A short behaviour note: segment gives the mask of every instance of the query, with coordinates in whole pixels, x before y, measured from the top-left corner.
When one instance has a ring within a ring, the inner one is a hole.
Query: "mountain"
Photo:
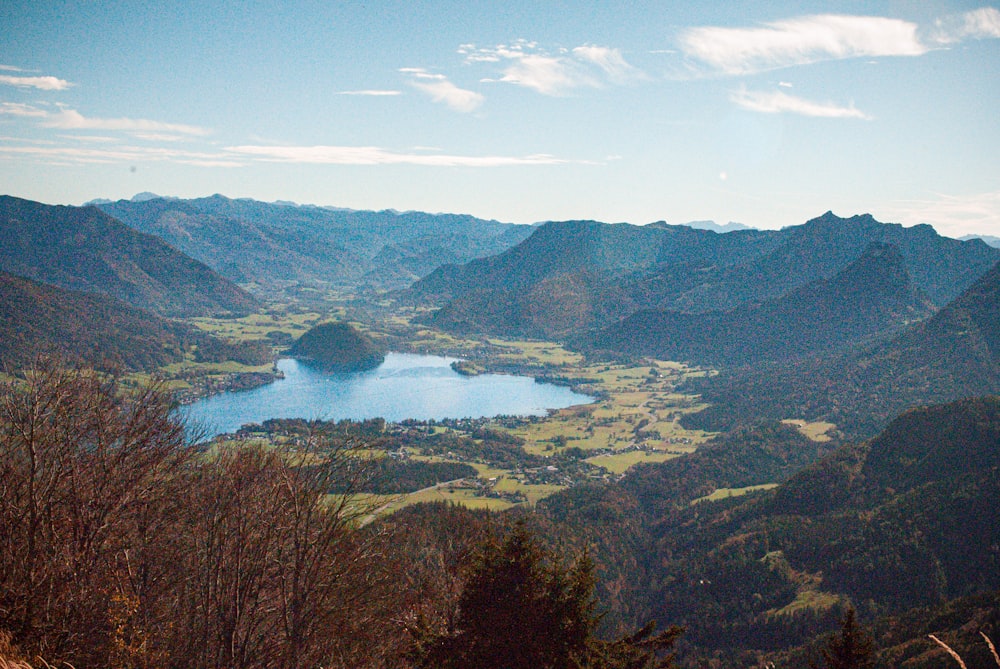
[[[334,322],[318,325],[305,332],[293,344],[287,354],[292,357],[302,359],[328,372],[352,372],[363,371],[377,367],[384,361],[386,351],[383,347],[348,323]]]
[[[747,226],[740,223],[731,221],[722,225],[710,220],[692,221],[685,224],[691,228],[709,230],[719,233],[725,233],[740,230],[751,229]]]
[[[996,247],[1000,247],[1000,237],[987,235],[966,235],[960,238],[963,241],[975,239],[979,239],[991,246]]]
[[[650,301],[633,287],[634,277],[645,277],[663,265],[693,265],[720,262],[736,262],[769,242],[770,232],[742,231],[722,235],[708,231],[656,223],[645,226],[579,221],[545,223],[530,238],[502,254],[461,265],[446,265],[413,285],[406,296],[416,301],[446,304],[430,321],[438,327],[459,331],[486,332],[517,336],[566,337],[588,328],[614,322],[645,306]]]
[[[94,207],[52,206],[8,196],[0,196],[0,270],[69,289],[110,295],[131,304],[168,316],[190,316],[226,313],[241,314],[250,312],[259,306],[255,299],[230,281],[219,276],[205,265],[186,256],[156,237],[138,232]]]
[[[470,216],[386,211],[356,211],[241,199],[237,200],[216,196],[189,200],[173,199],[125,200],[101,205],[101,209],[136,229],[157,236],[234,281],[271,288],[288,284],[320,284],[350,290],[365,287],[383,289],[404,287],[444,263],[463,263],[478,257],[499,253],[529,236],[532,227],[481,220]]]
[[[31,366],[38,355],[54,354],[100,366],[107,364],[123,366],[127,369],[151,371],[163,365],[183,360],[185,349],[198,338],[188,326],[167,320],[108,296],[67,290],[0,272],[0,368],[11,371]]]
[[[680,667],[708,666],[710,657],[720,666],[763,666],[766,654],[786,651],[835,628],[843,608],[851,603],[866,622],[885,615],[901,615],[926,606],[919,620],[928,620],[951,599],[1000,592],[1000,409],[999,397],[985,397],[911,410],[895,418],[876,439],[846,444],[788,478],[775,471],[777,487],[765,492],[690,504],[693,495],[704,494],[703,486],[752,481],[748,465],[765,474],[774,455],[793,453],[794,438],[773,427],[757,433],[736,433],[707,447],[732,451],[733,456],[698,464],[699,453],[632,469],[621,482],[601,489],[575,488],[539,502],[541,511],[564,532],[582,532],[598,565],[629,565],[626,599],[633,602],[632,619],[655,619],[661,624],[685,624],[684,642],[679,648]],[[801,660],[784,666],[806,666]]]
[[[588,338],[585,343],[586,347],[707,365],[738,366],[828,352],[895,330],[930,315],[933,309],[928,299],[912,286],[902,255],[896,247],[874,243],[856,260],[830,279],[820,279],[795,289],[778,298],[760,303],[740,305],[732,311],[695,314],[672,311],[642,310]]]
[[[929,225],[907,228],[894,224],[882,224],[867,215],[844,219],[828,213],[805,224],[780,230],[738,230],[724,234],[658,223],[642,227],[579,221],[543,224],[524,242],[500,255],[459,266],[445,265],[413,285],[406,295],[411,300],[446,306],[431,321],[439,327],[461,331],[542,337],[580,335],[585,329],[606,326],[643,309],[692,313],[730,311],[742,305],[773,300],[812,282],[832,278],[861,256],[872,243],[896,246],[915,288],[925,293],[939,307],[963,291],[1000,259],[1000,251],[978,241],[962,242],[937,235]]]
[[[693,386],[712,406],[685,419],[687,426],[730,426],[758,418],[825,417],[853,434],[872,435],[892,416],[912,406],[1000,392],[1000,262],[974,284],[929,319],[913,325],[891,339],[848,352],[796,362],[727,372]]]

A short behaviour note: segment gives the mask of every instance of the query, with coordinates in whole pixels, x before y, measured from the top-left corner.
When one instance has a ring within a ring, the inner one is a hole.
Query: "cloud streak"
[[[689,64],[697,71],[733,76],[745,75],[831,60],[866,57],[898,56],[909,57],[922,55],[933,49],[970,39],[1000,38],[1000,12],[991,6],[938,19],[932,27],[923,27],[905,20],[883,17],[829,14],[802,16],[751,27],[736,28],[712,26],[690,28],[679,33],[678,44]]]
[[[927,31],[928,39],[942,45],[949,45],[968,39],[1000,38],[1000,11],[991,7],[985,7],[958,15],[949,16],[937,21],[933,28]]]
[[[32,88],[40,90],[47,90],[58,91],[70,88],[73,84],[65,80],[52,76],[22,76],[0,75],[0,85],[7,85],[22,88]],[[7,67],[2,68],[7,71],[20,71],[19,69]]]
[[[47,117],[49,113],[42,109],[21,103],[4,102],[0,104],[0,115],[5,115],[28,118],[42,118]]]
[[[50,146],[44,145],[0,146],[0,159],[11,158],[31,157],[55,164],[132,164],[144,162],[167,162],[205,167],[240,167],[246,164],[230,156],[217,153],[177,150],[161,147],[116,146],[110,147]]]
[[[461,88],[452,83],[445,75],[427,72],[424,68],[401,68],[400,71],[409,78],[409,84],[427,95],[436,103],[442,103],[455,111],[466,113],[476,110],[484,101],[484,96],[479,93]]]
[[[500,45],[490,48],[479,48],[472,44],[463,45],[458,49],[468,64],[503,64],[499,78],[484,78],[483,82],[502,82],[529,88],[541,94],[551,96],[563,96],[578,88],[584,87],[597,88],[609,83],[620,85],[636,80],[645,78],[645,74],[628,63],[617,48],[586,45],[552,54],[540,49],[536,43],[525,40],[519,40],[510,45]]]
[[[1000,191],[962,195],[935,194],[929,199],[896,201],[878,208],[880,217],[885,220],[897,221],[907,225],[930,223],[940,234],[957,237],[967,234],[973,234],[1000,230]]]
[[[441,167],[496,167],[526,165],[553,165],[577,162],[542,154],[523,156],[470,156],[397,152],[374,146],[345,146],[327,145],[305,146],[278,146],[243,145],[226,147],[227,152],[234,155],[269,162],[342,165],[410,165]]]
[[[847,107],[830,103],[820,103],[808,100],[781,92],[749,91],[745,89],[741,89],[731,94],[731,100],[740,107],[752,111],[764,113],[792,113],[805,116],[825,118],[852,118],[866,120],[871,120],[870,116],[857,109],[852,105]]]
[[[835,59],[882,56],[918,56],[929,50],[918,38],[918,25],[893,18],[840,15],[815,15],[795,18],[751,28],[701,27],[688,29],[680,35],[679,46],[686,57],[716,72],[728,75],[742,75]]]
[[[65,108],[53,113],[46,113],[45,120],[41,123],[46,127],[68,130],[86,130],[119,131],[134,133],[146,133],[179,135],[199,137],[211,134],[210,130],[197,126],[144,119],[120,118],[102,118],[86,117],[75,110]]]

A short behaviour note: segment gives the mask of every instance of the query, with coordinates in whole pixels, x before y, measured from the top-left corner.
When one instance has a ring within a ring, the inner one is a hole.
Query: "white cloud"
[[[409,76],[411,85],[431,97],[434,102],[444,103],[453,110],[461,112],[471,112],[478,108],[484,100],[484,96],[476,92],[460,88],[451,82],[445,75],[427,72],[424,68],[399,68],[401,72]]]
[[[745,89],[741,89],[732,93],[731,100],[739,106],[747,110],[765,113],[793,113],[806,116],[829,118],[854,118],[868,120],[872,118],[852,105],[847,107],[830,103],[821,103],[808,100],[780,92],[749,91]]]
[[[591,63],[601,69],[613,83],[623,84],[635,79],[644,78],[644,74],[626,62],[619,49],[596,46],[581,46],[573,49],[571,53],[579,59]]]
[[[962,195],[935,194],[927,199],[896,201],[872,209],[878,211],[878,219],[899,222],[905,225],[930,224],[942,235],[957,237],[967,234],[983,234],[996,236],[1000,235],[1000,191]]]
[[[962,14],[946,17],[935,22],[934,27],[928,31],[928,39],[939,44],[946,45],[955,43],[967,39],[1000,38],[1000,11],[991,7],[985,7]]]
[[[84,130],[104,130],[121,131],[135,133],[169,133],[174,135],[193,136],[204,136],[211,133],[208,129],[190,125],[163,122],[144,119],[120,118],[87,118],[75,110],[64,108],[55,113],[47,113],[43,126],[61,129]]]
[[[23,88],[33,88],[41,90],[64,90],[72,86],[70,82],[51,76],[22,76],[0,75],[0,84],[13,86]],[[6,67],[2,69],[9,71],[21,71],[15,68]]]
[[[679,44],[685,56],[723,74],[739,75],[835,59],[878,56],[917,56],[929,50],[918,38],[916,24],[896,19],[877,17],[842,15],[816,15],[795,18],[766,24],[762,27],[747,28],[701,27],[688,29],[680,35]]]
[[[500,78],[484,78],[488,83],[497,81],[522,86],[548,96],[562,96],[579,87],[600,87],[606,82],[621,84],[646,77],[642,72],[628,63],[619,50],[607,47],[585,45],[553,55],[539,48],[537,43],[524,40],[519,40],[510,45],[501,45],[491,48],[479,48],[471,44],[462,45],[459,49],[468,64],[489,63],[504,63]]]
[[[208,167],[239,167],[245,164],[232,156],[212,153],[177,150],[160,147],[143,147],[127,146],[105,147],[55,146],[0,146],[0,159],[31,157],[51,163],[66,164],[102,164],[154,162],[169,162]]]
[[[244,145],[227,147],[226,151],[239,156],[271,162],[348,165],[384,165],[403,164],[442,167],[493,167],[523,165],[550,165],[574,162],[548,155],[510,156],[463,156],[457,155],[396,152],[378,147],[317,145],[313,146],[278,146]]]
[[[371,96],[375,97],[390,96],[397,96],[402,94],[402,92],[397,90],[376,90],[370,89],[368,90],[353,90],[336,92],[337,95],[362,96]]]
[[[48,112],[44,110],[27,104],[6,102],[0,103],[0,115],[6,115],[22,117],[29,117],[39,118],[48,116]]]

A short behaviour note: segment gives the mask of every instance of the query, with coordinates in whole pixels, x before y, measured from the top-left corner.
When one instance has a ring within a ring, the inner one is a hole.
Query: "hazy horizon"
[[[563,4],[466,2],[400,3],[251,2],[236,8],[227,3],[73,3],[57,6],[17,0],[0,7],[4,46],[0,54],[0,191],[52,204],[78,204],[97,198],[121,199],[145,191],[186,198],[223,194],[266,201],[283,200],[354,209],[448,212],[518,223],[582,218],[636,224],[711,220],[767,229],[798,225],[829,210],[845,217],[863,213],[906,226],[929,222],[941,235],[1000,234],[1000,126],[994,121],[1000,93],[1000,10],[976,2],[780,2],[746,8],[673,2]]]

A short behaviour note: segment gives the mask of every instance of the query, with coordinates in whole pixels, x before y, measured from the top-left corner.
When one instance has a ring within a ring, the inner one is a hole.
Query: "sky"
[[[636,223],[712,220],[768,228],[798,225],[829,210],[844,217],[867,212],[884,222],[932,224],[942,235],[1000,234],[1000,8],[984,4],[932,0],[719,2],[439,1],[341,1],[5,0],[0,5],[0,192],[52,204],[79,204],[95,198],[126,198],[143,191],[186,198],[216,194],[351,208],[461,213],[515,223],[578,219]]]

